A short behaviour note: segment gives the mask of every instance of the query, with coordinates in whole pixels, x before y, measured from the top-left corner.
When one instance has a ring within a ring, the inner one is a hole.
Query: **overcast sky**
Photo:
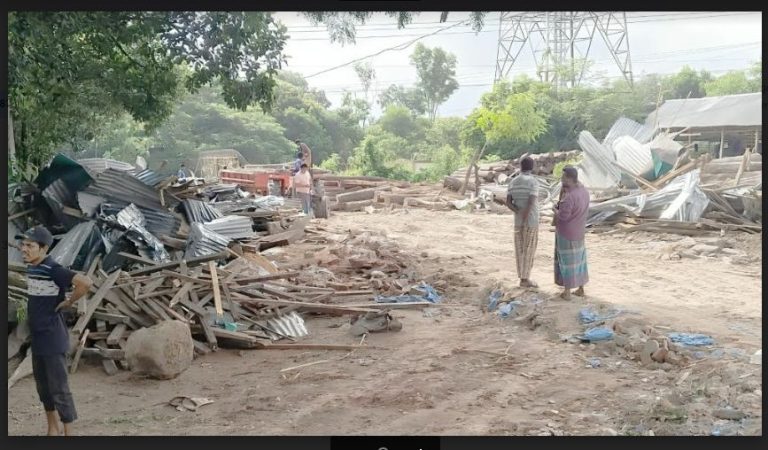
[[[673,11],[669,12],[627,12],[631,62],[635,78],[650,73],[674,73],[685,65],[720,75],[730,70],[746,68],[761,58],[762,42],[762,12],[690,12]],[[345,89],[363,96],[362,87],[351,65],[314,76],[313,74],[415,39],[466,19],[469,13],[451,12],[446,23],[439,23],[439,12],[421,12],[407,28],[397,30],[395,19],[381,14],[375,15],[366,25],[358,27],[356,44],[331,43],[325,26],[314,26],[298,12],[278,12],[275,17],[288,27],[289,40],[285,52],[288,58],[288,70],[304,74],[311,86],[325,90],[334,107],[339,105]],[[440,107],[439,116],[465,116],[476,106],[480,96],[491,88],[495,71],[499,26],[499,12],[492,12],[487,15],[484,29],[476,34],[469,26],[459,25],[418,41],[429,47],[438,46],[456,55],[458,62],[456,74],[461,87]],[[413,86],[417,80],[414,68],[409,65],[409,57],[416,43],[403,50],[388,51],[369,59],[377,73],[373,90],[383,90],[392,83]],[[596,34],[589,56],[593,63],[592,78],[621,78],[621,72],[613,61],[605,43]],[[528,45],[522,52],[509,76],[525,73],[535,78],[535,63]]]

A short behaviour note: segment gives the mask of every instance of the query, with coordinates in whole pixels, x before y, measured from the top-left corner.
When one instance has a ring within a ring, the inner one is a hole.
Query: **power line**
[[[437,30],[433,32],[423,35],[417,38],[397,45],[392,47],[386,48],[373,54],[358,58],[348,62],[304,77],[305,78],[309,78],[347,66],[379,55],[389,51],[399,51],[407,48],[414,43],[422,39],[448,29],[453,28],[467,21],[463,21]]]

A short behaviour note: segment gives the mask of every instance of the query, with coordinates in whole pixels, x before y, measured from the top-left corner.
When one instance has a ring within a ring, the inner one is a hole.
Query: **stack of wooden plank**
[[[297,336],[273,323],[278,320],[304,322],[292,312],[331,315],[357,315],[375,311],[388,305],[371,302],[361,305],[332,304],[340,298],[367,296],[370,302],[374,291],[338,291],[332,288],[311,286],[297,283],[300,272],[280,272],[263,257],[252,255],[234,259],[220,267],[217,263],[233,256],[228,252],[176,262],[144,265],[129,271],[116,271],[107,275],[95,262],[88,272],[94,283],[90,295],[78,302],[76,323],[70,328],[73,339],[77,341],[71,371],[75,372],[83,354],[100,358],[107,374],[115,374],[120,367],[127,368],[124,349],[128,338],[133,331],[167,320],[177,320],[189,325],[193,336],[196,355],[206,354],[221,347],[255,349],[273,349],[324,348],[351,349],[355,346],[296,343],[276,344],[278,340],[296,341]]]

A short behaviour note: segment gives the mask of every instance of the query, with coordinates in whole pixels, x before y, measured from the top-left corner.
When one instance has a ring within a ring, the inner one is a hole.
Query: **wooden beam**
[[[153,266],[135,270],[129,273],[129,275],[134,276],[144,275],[168,269],[173,269],[180,266],[181,261],[175,261],[177,262],[172,262],[160,264]],[[224,259],[228,257],[229,253],[224,251],[219,253],[188,259],[186,261],[187,266]]]
[[[31,213],[35,211],[35,208],[32,208],[16,213],[8,217],[8,221],[10,222],[11,221],[19,218]]]
[[[145,264],[152,266],[158,264],[158,262],[140,256],[134,255],[130,253],[124,252],[119,252],[118,255],[123,257],[140,263]]]
[[[736,175],[734,183],[734,187],[738,186],[744,171],[749,164],[750,154],[751,152],[749,148],[746,148],[740,165]]]
[[[351,308],[335,305],[317,304],[283,300],[261,299],[253,299],[241,294],[233,293],[232,295],[240,301],[255,304],[259,304],[269,306],[295,306],[304,311],[332,314],[343,315],[347,314],[354,315],[377,311],[376,309],[368,308]]]
[[[194,284],[190,282],[186,282],[176,293],[172,298],[169,303],[169,307],[172,308],[184,298],[185,298],[190,291],[193,285]]]
[[[209,261],[208,264],[211,275],[212,281],[213,294],[215,310],[216,310],[217,320],[223,320],[223,313],[222,302],[217,270],[215,261]]]
[[[127,324],[119,324],[113,328],[106,340],[107,345],[111,345],[113,346],[119,344],[120,339],[122,339],[124,334],[127,330]]]
[[[723,157],[724,138],[724,129],[721,129],[721,137],[719,151],[719,158],[722,159]]]
[[[86,329],[85,330],[81,338],[72,362],[70,369],[70,374],[74,374],[76,372],[80,358],[81,358],[90,330]]]
[[[72,329],[79,337],[85,330],[89,321],[96,310],[101,304],[107,292],[111,289],[121,272],[119,269],[108,276],[88,303],[86,309],[85,314],[79,317],[76,323]]]
[[[108,313],[99,311],[95,311],[93,314],[93,318],[95,319],[104,321],[116,324],[127,324],[130,322],[130,318],[125,315]]]

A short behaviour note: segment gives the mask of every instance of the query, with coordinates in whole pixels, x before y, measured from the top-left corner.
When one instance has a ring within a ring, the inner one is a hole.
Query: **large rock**
[[[138,330],[132,333],[127,341],[125,352],[127,361],[132,372],[160,379],[171,379],[177,376],[192,364],[194,353],[194,347],[190,329],[187,325],[179,321],[165,321],[151,327]]]

